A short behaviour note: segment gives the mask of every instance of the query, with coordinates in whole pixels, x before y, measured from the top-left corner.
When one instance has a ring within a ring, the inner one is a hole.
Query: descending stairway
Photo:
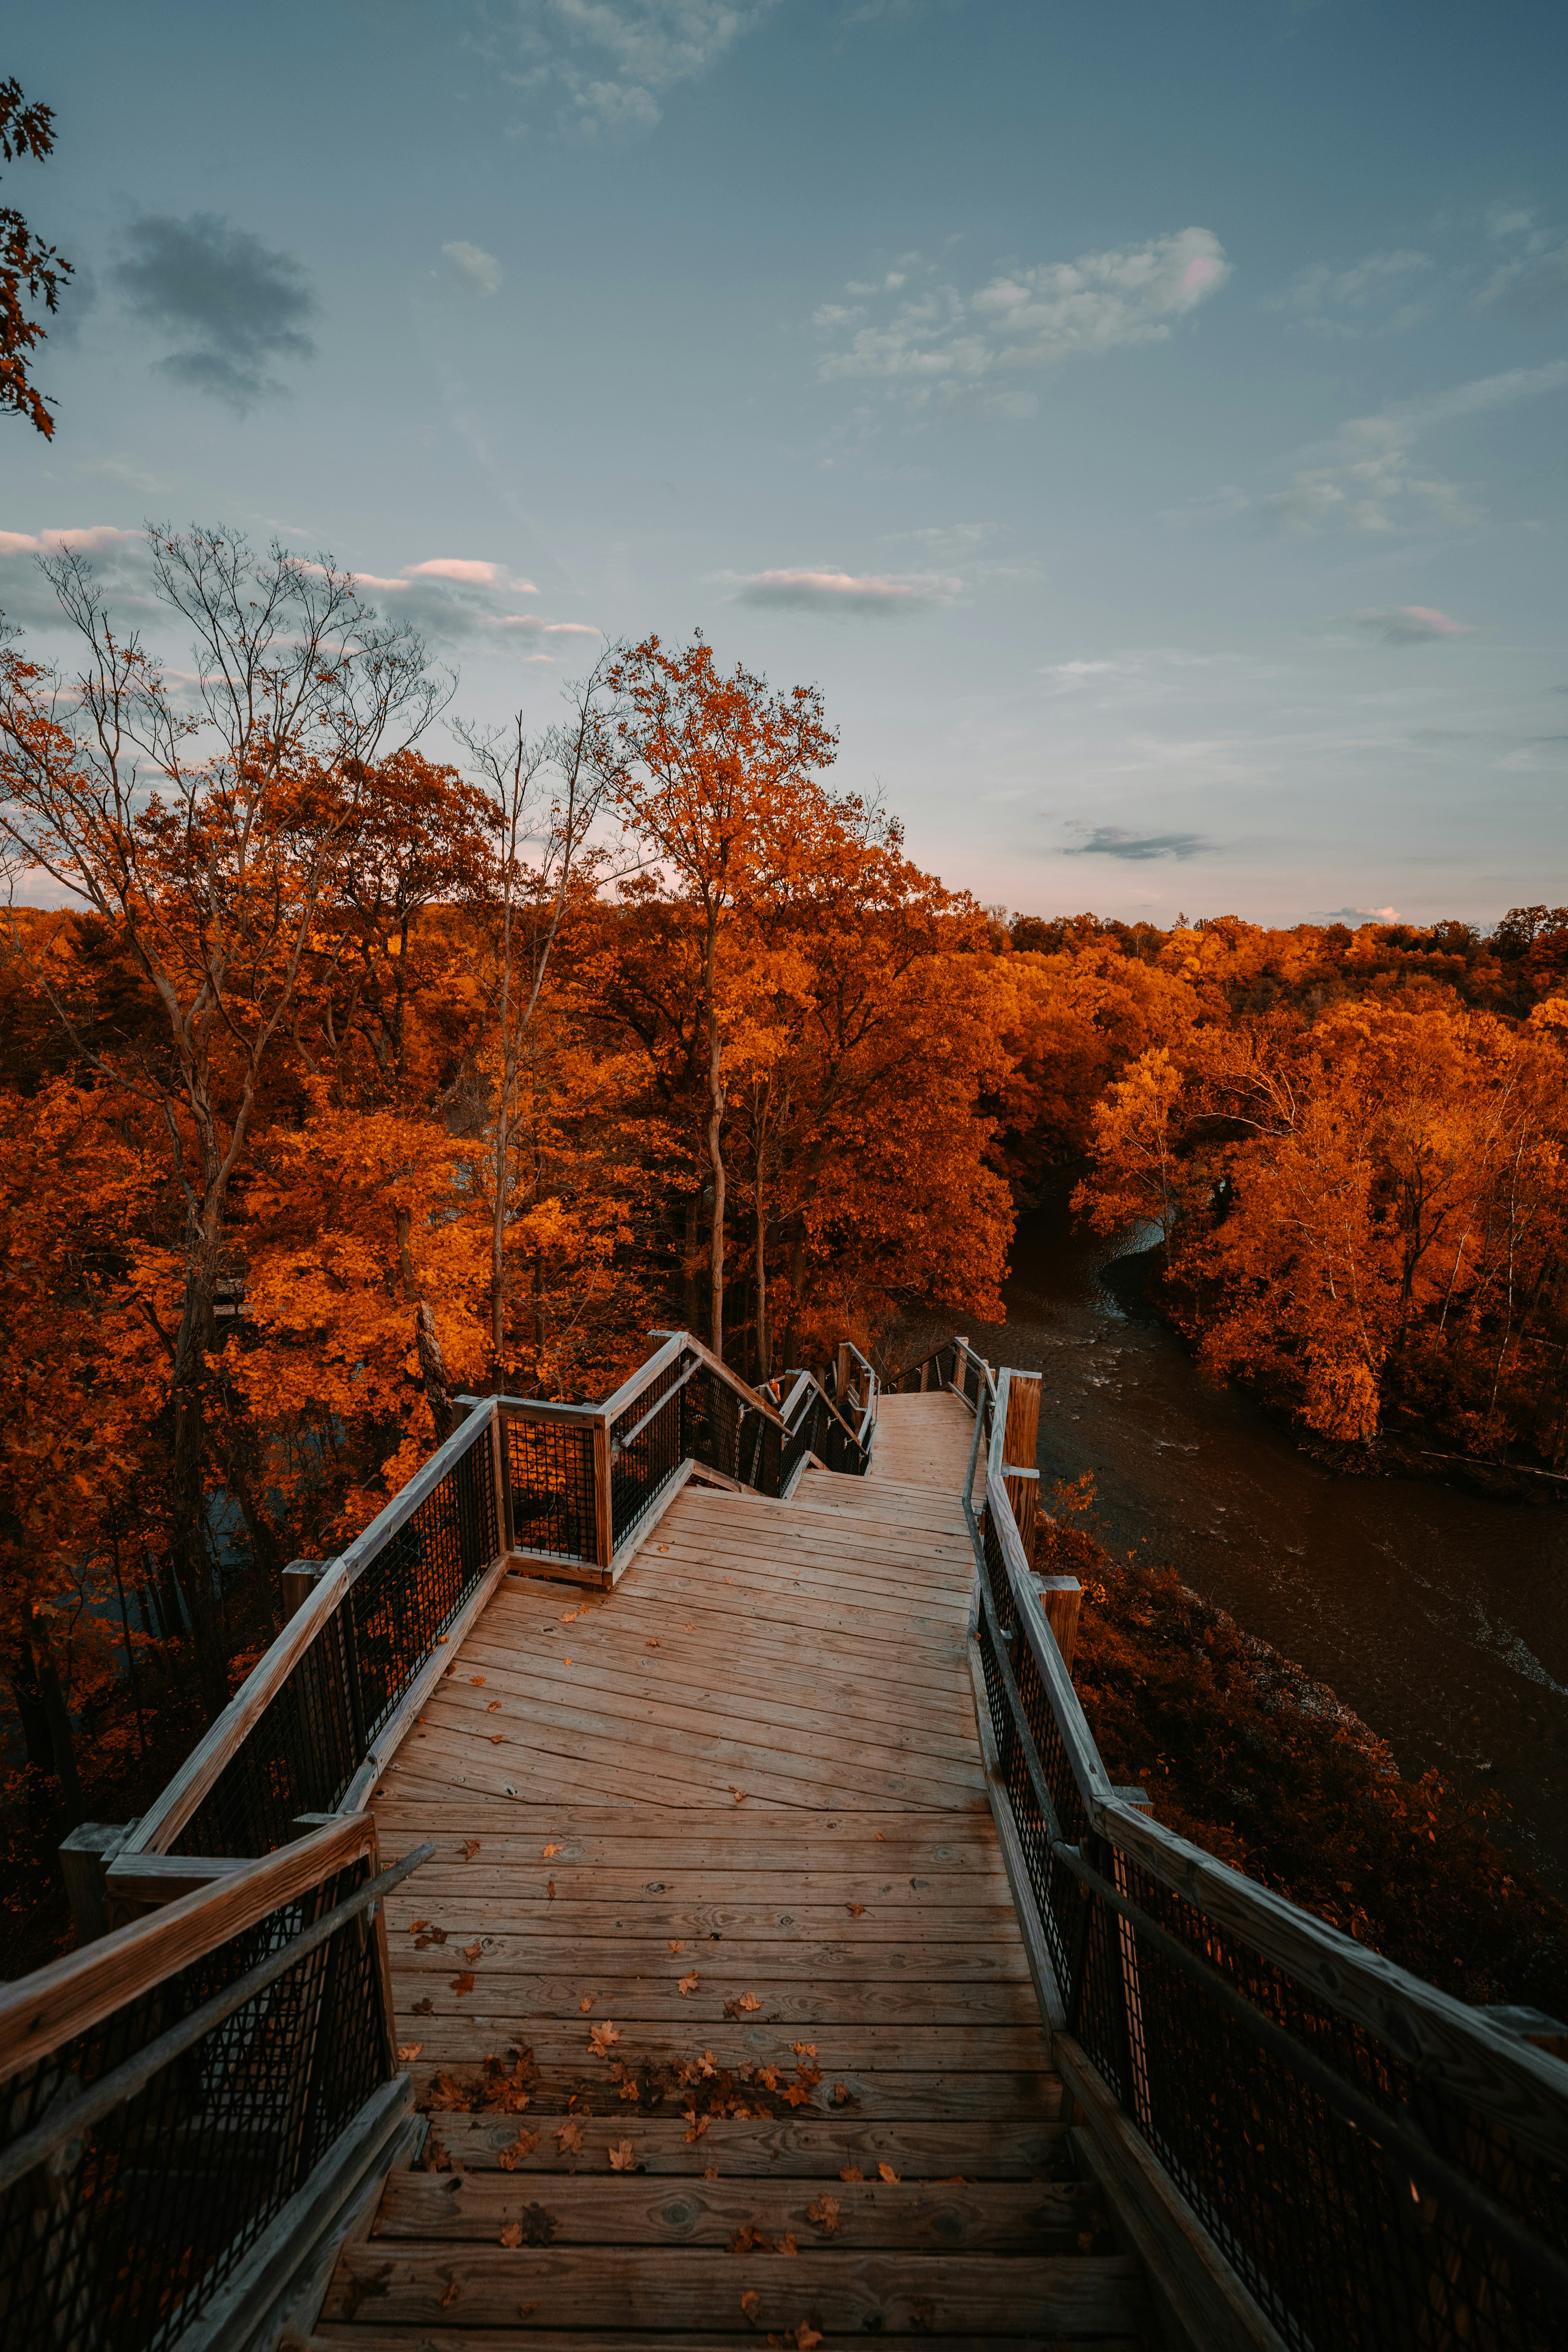
[[[973,1422],[951,1393],[883,1399],[873,1475],[863,1482],[812,1470],[788,1504],[688,1486],[613,1592],[514,1577],[504,1581],[385,1777],[374,1803],[384,1853],[433,1838],[437,1854],[388,1904],[398,2035],[430,2126],[419,2169],[395,2173],[342,2252],[310,2340],[379,2351],[493,2347],[814,2346],[871,2335],[916,2336],[950,2352],[1003,2339],[1132,2347],[1146,2323],[1144,2278],[1079,2178],[988,1806],[965,1644],[973,1557],[961,1500]]]

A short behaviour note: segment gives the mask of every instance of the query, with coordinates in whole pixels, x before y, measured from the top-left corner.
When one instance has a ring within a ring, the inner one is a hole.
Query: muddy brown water
[[[1318,1467],[1241,1390],[1205,1382],[1184,1345],[1142,1304],[1127,1262],[1145,1238],[1135,1232],[1115,1244],[1078,1231],[1059,1201],[1023,1217],[1015,1238],[1005,1326],[968,1321],[968,1337],[988,1360],[1043,1374],[1038,1464],[1045,1495],[1054,1480],[1094,1472],[1102,1534],[1114,1548],[1138,1547],[1324,1682],[1389,1742],[1405,1776],[1436,1767],[1463,1794],[1498,1793],[1509,1809],[1493,1832],[1560,1895],[1568,1897],[1568,1507],[1535,1508],[1485,1498],[1440,1483],[1341,1477]],[[910,1337],[915,1352],[948,1333],[932,1323]]]

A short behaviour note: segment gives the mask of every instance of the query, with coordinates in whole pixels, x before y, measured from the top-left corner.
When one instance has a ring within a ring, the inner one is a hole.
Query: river
[[[1105,1271],[1136,1239],[1118,1244],[1075,1230],[1060,1200],[1019,1219],[1002,1326],[968,1321],[970,1341],[991,1361],[1043,1374],[1038,1462],[1044,1503],[1055,1479],[1094,1472],[1101,1532],[1113,1548],[1138,1547],[1324,1682],[1389,1743],[1406,1777],[1434,1767],[1461,1793],[1501,1795],[1510,1813],[1493,1831],[1558,1894],[1568,1897],[1568,1507],[1536,1508],[1490,1500],[1438,1483],[1336,1476],[1316,1466],[1241,1390],[1205,1383],[1183,1343]]]

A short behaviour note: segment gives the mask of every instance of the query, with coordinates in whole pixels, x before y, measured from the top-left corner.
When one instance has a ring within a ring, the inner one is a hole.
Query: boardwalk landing
[[[1052,2074],[985,1794],[965,1644],[972,1556],[960,1499],[973,1423],[953,1397],[886,1398],[871,1480],[810,1472],[789,1505],[688,1486],[613,1593],[514,1578],[504,1582],[385,1778],[375,1809],[385,1854],[433,1838],[438,1852],[388,1906],[398,2023],[442,2168],[394,2174],[366,2233],[340,2258],[316,2336],[371,2351],[465,2347],[731,2346],[913,2334],[951,2351],[998,2338],[1133,2346],[1142,2315],[1142,2279],[1071,2169],[1059,2084]],[[529,2095],[509,2112],[505,2075]]]

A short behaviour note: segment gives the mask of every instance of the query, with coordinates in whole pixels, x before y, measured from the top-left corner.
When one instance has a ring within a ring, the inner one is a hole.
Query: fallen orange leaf
[[[879,2163],[878,2169],[879,2179],[886,2183],[898,2184],[901,2177],[885,2161]]]
[[[750,2290],[743,2294],[741,2299],[742,2312],[749,2320],[754,2320],[761,2307],[761,2296],[755,2290]]]
[[[488,1703],[486,1712],[491,1712],[499,1711],[502,1703],[499,1700]]]
[[[684,1939],[669,1939],[668,1944],[668,1950],[673,1955],[678,1954],[684,1949]]]
[[[678,1990],[683,1996],[689,1995],[697,1990],[700,1982],[699,1971],[694,1970],[678,1979]]]
[[[519,2248],[522,2242],[522,2230],[521,2222],[511,2222],[500,2230],[499,2242],[502,2247],[511,2249]]]
[[[419,2056],[424,2046],[422,2042],[416,2042],[397,2046],[397,2054],[399,2061],[405,2063],[412,2063]]]
[[[469,1677],[470,1684],[475,1686],[483,1686],[487,1679],[485,1675],[474,1675]]]
[[[618,2144],[610,2147],[608,2151],[610,2164],[613,2170],[623,2172],[636,2170],[637,2160],[634,2149],[630,2141],[623,2138]]]
[[[542,1850],[542,1858],[549,1859],[555,1857],[563,1852],[563,1847],[558,1842],[545,1844]]]
[[[584,2014],[591,2011],[596,1997],[591,1995],[581,1997],[579,2004],[580,2012]]]
[[[466,1970],[451,1980],[451,1989],[459,1997],[464,1997],[473,1990],[475,1979],[471,1971]]]
[[[470,1859],[480,1851],[480,1842],[476,1839],[469,1839],[462,1842],[460,1852],[465,1860]]]
[[[864,1915],[866,1906],[862,1903],[847,1902],[845,1907],[851,1917],[858,1917]]]

